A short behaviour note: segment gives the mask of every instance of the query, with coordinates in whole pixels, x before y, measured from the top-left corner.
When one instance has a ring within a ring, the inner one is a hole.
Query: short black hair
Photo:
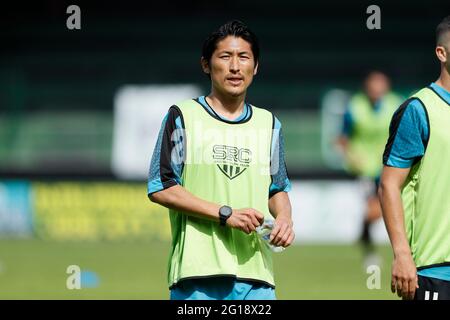
[[[213,53],[217,47],[217,43],[224,39],[228,36],[232,36],[239,37],[250,43],[252,52],[255,60],[255,66],[259,60],[259,53],[260,49],[258,40],[255,34],[242,22],[238,20],[232,20],[219,27],[219,29],[211,33],[205,40],[203,44],[202,53],[202,57],[207,60],[209,65]]]
[[[444,42],[443,44],[445,33],[446,35],[449,31],[450,33],[450,16],[447,16],[440,22],[436,29],[436,44],[440,46],[444,46]],[[446,48],[449,49],[450,49],[450,48]]]

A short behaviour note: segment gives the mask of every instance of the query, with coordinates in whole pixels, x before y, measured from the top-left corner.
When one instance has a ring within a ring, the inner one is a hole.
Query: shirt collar
[[[430,84],[430,87],[444,100],[449,104],[450,104],[450,92],[449,92],[445,89],[433,82],[433,83]]]
[[[197,99],[200,103],[208,112],[214,116],[216,115],[220,117],[223,120],[231,122],[239,122],[247,119],[250,115],[248,111],[248,107],[247,103],[244,104],[244,108],[241,114],[237,118],[232,120],[222,116],[212,110],[211,106],[207,103],[205,96],[201,96]]]

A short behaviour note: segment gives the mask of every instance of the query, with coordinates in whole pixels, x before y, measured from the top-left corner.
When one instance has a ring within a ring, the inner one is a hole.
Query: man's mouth
[[[231,84],[235,85],[239,85],[243,80],[243,78],[241,77],[231,77],[227,78],[227,81],[231,82]]]

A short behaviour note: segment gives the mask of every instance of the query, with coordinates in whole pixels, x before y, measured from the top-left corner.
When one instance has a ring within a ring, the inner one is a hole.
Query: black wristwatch
[[[232,208],[228,206],[224,205],[219,210],[220,225],[223,226],[227,225],[226,224],[227,219],[231,216],[232,212]]]

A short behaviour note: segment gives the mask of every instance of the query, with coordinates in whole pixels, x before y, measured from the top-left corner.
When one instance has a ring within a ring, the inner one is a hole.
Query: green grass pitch
[[[168,299],[169,293],[166,283],[167,262],[169,249],[169,243],[133,242],[47,242],[39,240],[0,240],[0,299]],[[363,266],[363,259],[361,249],[355,245],[348,246],[298,245],[274,255],[277,288],[276,292],[278,299],[399,299],[390,292],[390,278],[391,250],[386,246],[376,248],[384,260],[381,266],[381,288],[369,290],[365,284],[369,276]],[[68,265],[78,265],[84,271],[95,272],[99,281],[96,287],[86,287],[79,290],[68,290],[65,283],[69,275],[66,272]]]

